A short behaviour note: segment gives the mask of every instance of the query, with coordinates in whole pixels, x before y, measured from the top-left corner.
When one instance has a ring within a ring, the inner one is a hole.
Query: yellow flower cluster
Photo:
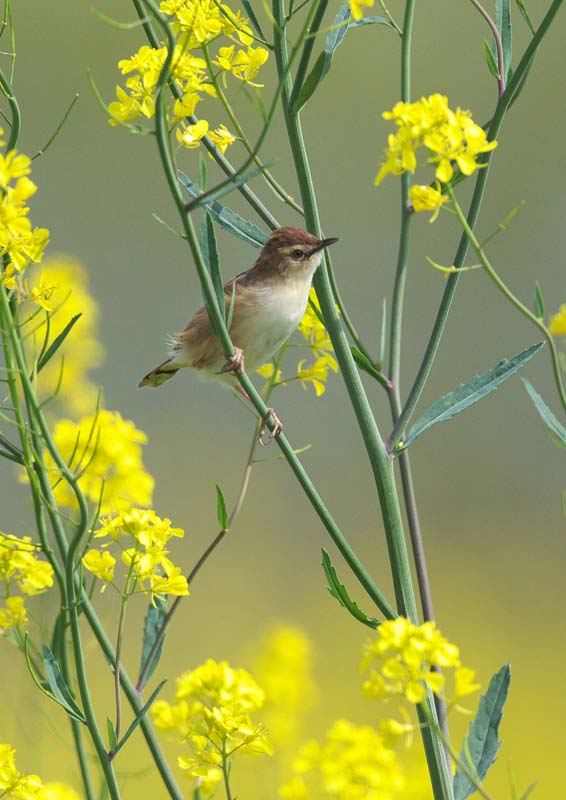
[[[56,392],[57,398],[69,413],[80,415],[90,413],[96,404],[98,387],[89,377],[88,372],[102,364],[104,352],[98,337],[99,307],[89,291],[87,270],[77,261],[65,255],[46,259],[42,264],[41,272],[24,295],[25,299],[35,301],[50,311],[49,326],[50,341],[54,341],[73,317],[80,313],[81,317],[52,360],[44,367],[36,378],[38,395],[44,399]],[[34,363],[43,345],[48,321],[44,319],[35,326],[33,335],[27,338],[25,344],[29,362]],[[34,319],[29,325],[36,325]]]
[[[101,521],[101,526],[94,536],[95,539],[108,538],[119,545],[122,550],[121,558],[127,569],[126,585],[123,593],[127,596],[139,591],[151,595],[152,603],[156,596],[170,595],[185,596],[189,594],[188,584],[180,569],[174,565],[168,557],[167,544],[172,537],[181,538],[185,535],[182,529],[172,527],[170,520],[159,518],[153,510],[135,508]],[[116,563],[116,558],[106,550],[90,549],[82,559],[83,566],[106,584],[113,583]],[[107,547],[111,542],[105,542],[102,546]]]
[[[382,623],[377,630],[377,639],[366,646],[361,665],[362,672],[369,670],[369,676],[363,685],[364,694],[371,699],[395,698],[404,699],[413,704],[419,704],[424,698],[428,687],[439,696],[444,686],[445,676],[432,670],[431,667],[454,668],[455,688],[453,702],[479,688],[474,682],[475,672],[462,666],[458,647],[447,640],[436,628],[434,622],[426,622],[418,627],[402,616]]]
[[[77,422],[65,419],[56,423],[53,433],[54,441],[61,455],[79,477],[78,483],[86,497],[95,504],[100,504],[100,514],[106,514],[129,510],[131,506],[147,506],[151,504],[154,481],[143,465],[141,447],[147,440],[146,435],[131,422],[123,419],[119,413],[102,409],[97,415],[82,418]],[[59,504],[69,507],[76,507],[75,495],[71,487],[61,476],[51,457],[47,454],[46,463],[52,474],[55,498]]]
[[[549,326],[550,333],[555,336],[559,335],[563,336],[566,335],[566,304],[562,304],[558,312],[553,315],[550,321]]]
[[[260,654],[255,661],[253,671],[265,693],[265,702],[263,716],[270,733],[270,738],[276,747],[289,747],[299,734],[301,718],[313,705],[318,694],[312,675],[312,644],[302,629],[281,624],[268,633],[262,642]]]
[[[481,167],[477,160],[480,155],[495,149],[497,141],[488,141],[484,130],[474,122],[469,111],[458,108],[454,111],[448,108],[448,98],[438,93],[412,103],[398,102],[391,111],[383,114],[385,119],[394,121],[398,129],[395,134],[390,134],[385,152],[386,159],[375,180],[377,186],[387,174],[401,175],[406,172],[414,173],[418,166],[431,165],[435,166],[435,179],[446,184],[453,178],[453,167],[451,162],[455,162],[463,174],[468,176]],[[420,150],[425,150],[424,160],[419,164],[417,157]]]
[[[206,663],[177,678],[176,704],[159,701],[155,703],[152,709],[155,725],[160,731],[176,734],[180,740],[189,747],[189,755],[179,757],[179,765],[187,775],[194,778],[201,792],[212,793],[222,778],[223,768],[235,753],[271,754],[271,749],[266,739],[263,727],[253,722],[250,715],[264,704],[264,693],[250,674],[244,670],[231,668],[228,663],[209,659]]]
[[[79,795],[68,785],[61,783],[54,783],[42,784],[40,777],[34,774],[24,775],[18,771],[15,761],[15,750],[8,744],[0,743],[0,798],[7,800],[80,800]]]
[[[361,20],[364,14],[364,8],[370,8],[374,6],[374,0],[350,0],[350,10],[352,15],[355,20]]]
[[[193,115],[199,102],[206,96],[216,98],[216,91],[208,73],[206,56],[210,44],[226,37],[232,44],[220,47],[216,58],[212,63],[220,70],[225,85],[228,75],[255,88],[261,85],[253,82],[260,68],[269,57],[266,48],[252,46],[253,36],[248,20],[227,5],[209,0],[166,0],[160,4],[160,10],[169,16],[177,41],[171,68],[171,77],[180,95],[169,112],[171,126],[176,126],[175,135],[179,144],[189,149],[197,149],[206,134],[223,153],[237,138],[222,124],[214,130],[205,118],[191,125],[186,119]],[[121,60],[118,65],[123,74],[128,76],[124,87],[117,86],[117,100],[109,105],[110,124],[130,123],[141,117],[151,118],[155,112],[155,94],[157,82],[167,54],[167,49],[142,46],[131,58]]]
[[[327,733],[325,742],[321,745],[314,741],[308,742],[302,749],[294,765],[295,777],[281,788],[279,794],[285,800],[306,800],[314,796],[332,797],[338,800],[390,800],[402,796],[404,781],[395,752],[386,745],[382,737],[371,726],[357,726],[346,720],[337,720]]]
[[[16,286],[18,275],[23,273],[30,263],[39,263],[49,240],[49,230],[42,228],[33,228],[29,216],[28,201],[38,189],[28,176],[31,172],[31,161],[29,157],[12,150],[4,154],[0,154],[0,257],[8,259],[0,280],[9,290]],[[5,134],[0,127],[0,137]],[[0,147],[5,146],[4,142],[0,141]]]
[[[41,795],[42,783],[40,777],[34,774],[24,775],[18,771],[15,761],[15,750],[8,744],[0,744],[0,797],[10,800],[41,800]]]
[[[38,548],[33,545],[29,537],[19,538],[13,535],[0,533],[0,583],[4,589],[4,607],[0,607],[0,631],[15,627],[24,627],[28,620],[23,596],[13,593],[15,589],[28,596],[40,594],[53,585],[53,569],[48,562],[39,560],[36,555]]]

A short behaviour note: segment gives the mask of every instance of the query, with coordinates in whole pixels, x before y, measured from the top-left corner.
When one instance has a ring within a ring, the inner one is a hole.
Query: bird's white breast
[[[306,309],[310,287],[310,280],[287,281],[276,287],[266,287],[257,305],[257,310],[250,314],[246,322],[246,338],[249,344],[244,351],[247,369],[254,369],[267,361],[279,349],[295,330],[300,322]]]

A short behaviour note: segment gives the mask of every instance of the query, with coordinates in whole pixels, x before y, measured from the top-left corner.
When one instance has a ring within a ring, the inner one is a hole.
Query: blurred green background
[[[81,97],[59,140],[32,168],[39,191],[32,204],[33,223],[51,228],[51,251],[74,254],[89,267],[92,290],[102,309],[102,337],[109,357],[97,374],[106,402],[149,434],[144,462],[156,478],[155,509],[188,532],[176,558],[188,569],[215,533],[215,481],[221,485],[229,502],[236,495],[252,429],[251,417],[225,392],[183,373],[157,393],[136,390],[138,379],[165,356],[165,336],[178,330],[200,304],[198,283],[186,247],[152,219],[152,212],[179,226],[158,165],[154,139],[110,128],[87,83],[88,68],[105,98],[111,100],[120,77],[115,64],[143,43],[141,31],[120,31],[99,21],[88,2],[15,3],[17,57],[15,87],[24,114],[20,150],[32,154],[46,142],[76,91]],[[536,798],[556,798],[564,794],[564,622],[566,544],[560,494],[566,483],[563,453],[549,442],[518,378],[465,414],[422,437],[411,451],[439,626],[462,650],[464,663],[477,669],[483,686],[503,663],[512,662],[513,680],[502,730],[504,749],[487,783],[495,798],[510,798],[509,773],[522,790],[537,779]],[[330,543],[284,463],[274,462],[257,466],[246,503],[232,532],[200,576],[174,622],[160,670],[170,678],[212,656],[246,667],[252,645],[275,620],[301,623],[315,642],[321,700],[308,731],[318,736],[339,715],[357,722],[373,720],[376,709],[359,698],[358,655],[367,634],[327,595],[320,566],[320,547]],[[371,26],[349,33],[328,76],[303,115],[325,233],[342,237],[332,254],[341,291],[370,349],[377,350],[381,301],[391,294],[398,236],[398,183],[389,177],[378,190],[372,185],[388,129],[380,114],[398,100],[399,41],[390,30]],[[493,263],[518,294],[529,302],[538,278],[550,310],[566,300],[564,261],[566,201],[561,141],[565,129],[563,19],[559,18],[543,45],[521,99],[510,112],[501,135],[479,228],[485,236],[523,199],[527,204],[508,230],[489,246]],[[384,539],[365,453],[339,378],[332,377],[321,400],[295,384],[276,393],[274,404],[294,445],[314,445],[302,459],[340,524],[381,585],[391,594]],[[469,2],[442,1],[417,5],[414,46],[413,96],[440,91],[484,121],[495,103],[496,86],[484,63],[481,40],[489,33]],[[537,332],[511,310],[480,271],[463,276],[446,334],[421,409],[465,379],[540,339]],[[17,746],[20,769],[75,783],[76,773],[62,713],[38,700],[21,659],[2,643],[0,739]],[[448,214],[430,227],[424,218],[415,219],[403,343],[403,386],[408,389],[428,336],[445,280],[424,259],[451,264],[459,232]],[[31,507],[10,466],[3,464],[0,491],[3,531],[30,533]],[[234,775],[238,798],[273,797],[273,791],[251,761],[242,761]],[[282,125],[275,126],[263,156],[278,159],[273,171],[298,196]],[[242,243],[220,233],[223,272],[227,277],[247,267],[256,255]],[[551,406],[557,407],[546,351],[526,371]],[[125,798],[163,797],[160,781],[150,774],[126,784]],[[111,711],[111,677],[92,649],[89,653],[93,682]],[[126,664],[137,669],[142,603],[129,619]],[[124,22],[135,18],[127,0],[98,0],[97,9]],[[131,743],[122,767],[133,774],[148,765],[144,745]],[[382,430],[389,427],[388,409],[378,385],[367,385]],[[260,186],[258,190],[283,224],[298,224],[297,217]],[[100,602],[102,616],[111,628],[117,610],[109,593]],[[527,44],[529,32],[516,14],[516,54]],[[548,4],[535,0],[529,6],[536,25]],[[196,159],[189,154],[182,164],[194,176]],[[229,204],[249,215],[235,194]],[[273,72],[263,72],[268,96]],[[392,13],[401,17],[400,4],[391,2]],[[354,585],[336,556],[340,574]],[[456,722],[456,738],[468,722]],[[164,696],[173,697],[172,680]]]

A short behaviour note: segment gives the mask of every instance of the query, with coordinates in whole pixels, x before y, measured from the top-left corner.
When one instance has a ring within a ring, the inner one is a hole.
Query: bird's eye
[[[305,251],[301,249],[297,249],[292,252],[292,254],[293,258],[297,259],[301,259],[305,257]]]

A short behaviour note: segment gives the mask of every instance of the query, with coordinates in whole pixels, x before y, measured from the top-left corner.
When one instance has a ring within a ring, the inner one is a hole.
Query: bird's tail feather
[[[175,363],[173,359],[168,359],[150,372],[139,382],[138,386],[139,388],[148,387],[156,388],[160,386],[175,375],[180,369],[179,365]]]

